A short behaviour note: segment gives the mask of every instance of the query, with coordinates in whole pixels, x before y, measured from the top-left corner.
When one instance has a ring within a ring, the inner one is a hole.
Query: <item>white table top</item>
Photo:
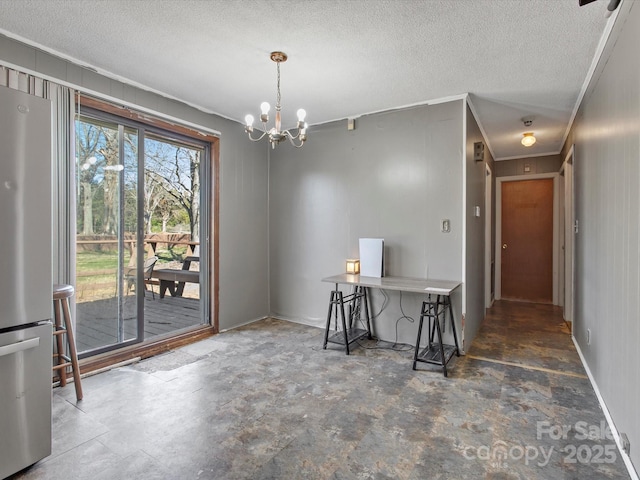
[[[449,296],[456,289],[461,285],[461,282],[453,281],[418,278],[385,276],[380,278],[374,277],[368,277],[357,275],[344,273],[322,279],[323,282],[355,285],[392,290]]]

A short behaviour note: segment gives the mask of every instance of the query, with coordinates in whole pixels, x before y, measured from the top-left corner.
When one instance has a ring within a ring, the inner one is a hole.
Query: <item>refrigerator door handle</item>
[[[21,341],[0,347],[0,357],[5,356],[22,351],[38,347],[40,342],[40,337],[36,337]]]

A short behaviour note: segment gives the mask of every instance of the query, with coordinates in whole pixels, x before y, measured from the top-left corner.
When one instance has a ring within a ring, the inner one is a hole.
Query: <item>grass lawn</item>
[[[77,298],[78,302],[114,297],[117,290],[118,253],[114,251],[83,251],[76,254],[76,270],[77,282],[76,286]],[[172,262],[182,262],[187,253],[187,246],[178,245],[168,249],[158,249],[155,254],[159,257],[156,267]],[[129,265],[130,256],[129,251],[125,249],[124,264]]]

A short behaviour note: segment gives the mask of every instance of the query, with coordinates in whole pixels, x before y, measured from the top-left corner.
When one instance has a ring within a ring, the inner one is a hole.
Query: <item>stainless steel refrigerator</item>
[[[52,270],[51,125],[52,106],[50,101],[0,86],[0,478],[4,478],[51,454],[52,362]]]

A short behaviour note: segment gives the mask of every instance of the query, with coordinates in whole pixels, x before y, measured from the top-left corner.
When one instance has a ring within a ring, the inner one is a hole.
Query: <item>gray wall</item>
[[[618,430],[627,433],[631,446],[631,457],[636,469],[640,469],[640,367],[640,243],[640,57],[637,52],[640,41],[640,4],[625,2],[621,8],[630,6],[631,11],[614,46],[601,74],[596,80],[594,88],[582,103],[572,136],[575,147],[576,212],[580,230],[576,237],[576,297],[574,321],[574,335]],[[591,330],[591,343],[587,343],[587,329]]]
[[[549,173],[554,173],[560,170],[564,158],[560,155],[547,155],[549,156],[532,157],[499,161],[495,162],[494,177],[512,176],[532,174]],[[525,172],[525,166],[529,166],[529,172]]]
[[[222,330],[264,317],[269,314],[268,299],[268,287],[267,198],[268,194],[266,150],[264,144],[255,144],[247,140],[241,125],[214,115],[207,114],[179,102],[124,84],[0,35],[0,62],[73,86],[85,91],[92,91],[189,122],[220,131],[220,269],[219,282],[220,290],[219,325]]]
[[[485,200],[486,167],[484,162],[475,162],[474,157],[474,142],[484,142],[479,126],[470,109],[466,105],[466,207],[465,212],[466,232],[465,257],[465,299],[466,309],[464,327],[465,349],[474,338],[484,317],[485,305],[485,222],[492,222],[492,212],[485,212]],[[485,156],[490,164],[491,160],[489,149],[485,147]],[[474,216],[474,210],[476,206],[480,207],[480,217]]]
[[[367,116],[357,119],[355,131],[348,131],[346,120],[311,128],[305,148],[297,149],[284,145],[273,151],[270,161],[270,266],[271,312],[275,316],[321,326],[325,323],[331,284],[321,283],[322,278],[345,271],[345,259],[358,256],[358,238],[363,237],[381,237],[385,239],[387,275],[392,275],[462,280],[463,226],[463,119],[465,104],[459,101]],[[394,341],[397,320],[400,342],[415,343],[417,324],[401,318],[400,293],[389,292],[389,301],[374,323],[379,338]],[[417,321],[422,295],[402,294],[402,310]],[[378,314],[385,300],[380,292],[373,293],[373,311]],[[461,320],[461,294],[453,298],[458,325]],[[450,218],[452,233],[440,233],[440,220]]]

